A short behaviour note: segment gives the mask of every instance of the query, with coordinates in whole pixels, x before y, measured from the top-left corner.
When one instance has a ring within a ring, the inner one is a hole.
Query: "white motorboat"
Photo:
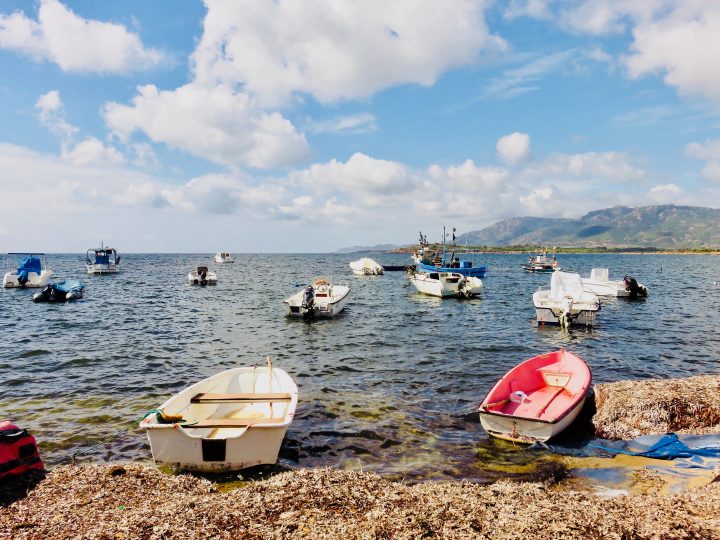
[[[596,294],[584,291],[582,281],[579,274],[559,271],[554,271],[551,277],[551,285],[549,290],[538,290],[533,295],[533,302],[536,312],[538,324],[557,324],[563,327],[577,325],[594,326],[596,315],[600,308],[600,302]]]
[[[196,270],[191,271],[188,275],[188,280],[190,285],[196,285],[205,286],[210,285],[212,286],[217,285],[217,274],[204,266],[198,266]]]
[[[220,264],[229,263],[235,263],[234,258],[230,253],[224,252],[218,252],[215,256],[215,262]]]
[[[606,268],[592,268],[589,278],[582,278],[583,287],[585,291],[594,293],[599,296],[626,297],[636,297],[640,296],[644,297],[648,295],[648,289],[642,284],[638,283],[635,279],[630,276],[626,276],[621,280],[609,280],[609,270]]]
[[[458,297],[469,298],[480,294],[482,287],[482,283],[481,278],[465,276],[461,274],[452,272],[418,272],[409,276],[409,279],[419,292],[425,294],[443,298],[446,297]]]
[[[3,287],[8,288],[18,288],[31,287],[36,288],[46,286],[53,275],[53,271],[47,268],[45,255],[41,253],[36,254],[28,253],[9,253],[8,256],[15,255],[19,255],[23,256],[18,266],[15,270],[9,270],[4,274],[3,283]],[[9,257],[7,260],[9,266]],[[43,257],[42,261],[39,257]]]
[[[355,275],[381,275],[385,272],[382,266],[372,259],[366,257],[349,263],[349,265]]]
[[[340,313],[346,306],[351,288],[345,285],[333,285],[331,279],[325,278],[316,278],[313,283],[284,301],[287,316],[308,318],[321,317],[333,317]]]
[[[195,384],[175,395],[160,406],[158,410],[141,421],[140,427],[146,429],[154,461],[159,465],[167,465],[187,470],[212,472],[233,471],[257,465],[276,463],[283,438],[294,417],[298,399],[298,389],[292,378],[282,369],[274,368],[268,359],[268,367],[241,367],[224,371]]]
[[[106,274],[117,273],[121,257],[117,253],[116,249],[103,246],[101,241],[101,247],[87,250],[86,257],[86,267],[88,274]]]

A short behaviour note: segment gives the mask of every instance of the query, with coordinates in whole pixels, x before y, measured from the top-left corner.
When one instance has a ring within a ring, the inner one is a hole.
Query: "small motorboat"
[[[117,253],[116,249],[103,246],[101,241],[101,247],[87,250],[86,257],[86,266],[88,274],[108,274],[117,273],[121,257]]]
[[[522,443],[544,442],[566,429],[580,413],[591,385],[591,372],[586,363],[576,355],[562,349],[531,358],[513,368],[497,382],[484,399],[478,408],[481,425],[491,436]]]
[[[302,317],[306,319],[311,319],[317,317],[333,317],[342,312],[347,303],[350,291],[349,287],[345,285],[333,285],[330,278],[316,278],[313,283],[284,301],[286,308],[286,315],[292,317]]]
[[[205,286],[210,285],[212,286],[217,285],[217,274],[213,271],[209,270],[206,266],[198,266],[196,270],[192,271],[188,274],[188,280],[190,285],[194,285]]]
[[[420,293],[443,298],[449,297],[470,298],[481,293],[482,287],[482,280],[476,277],[465,276],[461,274],[452,272],[419,272],[410,274],[409,278],[411,282]]]
[[[384,272],[384,268],[372,259],[366,257],[349,263],[349,265],[355,275],[382,275]]]
[[[610,281],[609,276],[609,270],[606,268],[592,268],[589,278],[582,278],[583,287],[585,291],[594,293],[599,296],[628,297],[635,298],[648,296],[648,290],[644,285],[639,283],[631,276],[625,276],[623,280]]]
[[[84,285],[75,280],[62,280],[48,285],[38,292],[33,295],[33,302],[52,302],[50,303],[71,301],[83,297]]]
[[[219,472],[234,471],[257,465],[276,463],[283,438],[294,417],[298,399],[298,389],[292,378],[282,369],[274,368],[268,359],[268,367],[240,367],[224,371],[197,383],[182,391],[165,402],[154,412],[141,421],[140,426],[146,430],[155,463],[192,471]]]
[[[4,274],[3,283],[3,287],[7,288],[42,287],[46,286],[53,274],[53,271],[47,268],[46,259],[45,255],[41,253],[36,254],[28,253],[9,253],[8,256],[17,255],[23,256],[18,266],[15,270],[9,270]],[[39,257],[43,257],[42,261]]]
[[[218,252],[215,256],[215,262],[220,264],[229,263],[235,263],[234,258],[230,253],[224,252]]]
[[[523,264],[523,268],[526,272],[533,273],[549,273],[562,270],[561,269],[559,261],[556,259],[555,254],[548,254],[546,251],[542,253],[530,258],[527,263]]]
[[[538,290],[533,295],[533,302],[536,312],[538,324],[555,324],[565,327],[576,325],[594,326],[596,315],[600,308],[600,302],[596,294],[585,291],[579,274],[559,271],[552,274],[550,290]]]

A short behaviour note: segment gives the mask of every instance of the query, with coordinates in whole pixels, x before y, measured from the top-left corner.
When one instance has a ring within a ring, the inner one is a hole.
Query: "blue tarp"
[[[31,256],[27,256],[22,259],[16,273],[20,274],[23,271],[30,272],[34,272],[39,275],[41,274],[41,260],[37,257]]]

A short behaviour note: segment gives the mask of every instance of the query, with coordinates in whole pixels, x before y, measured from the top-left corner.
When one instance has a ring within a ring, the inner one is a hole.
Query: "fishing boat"
[[[220,264],[229,263],[235,263],[234,258],[230,253],[224,252],[218,252],[215,256],[215,262]]]
[[[409,278],[411,282],[420,293],[443,298],[449,297],[470,298],[480,294],[482,287],[482,281],[476,277],[470,277],[454,272],[419,272],[410,274]]]
[[[599,296],[626,297],[630,297],[634,298],[641,297],[646,297],[648,293],[647,287],[639,283],[632,276],[626,276],[621,280],[609,280],[609,270],[606,268],[592,268],[589,278],[582,278],[582,283],[585,291],[594,293]]]
[[[205,286],[210,285],[212,286],[217,285],[217,275],[214,271],[208,270],[207,266],[198,266],[196,270],[191,271],[188,275],[188,280],[190,285],[194,285]]]
[[[592,379],[590,369],[584,361],[573,353],[562,349],[530,358],[514,367],[497,382],[484,399],[478,408],[481,425],[492,436],[520,443],[544,442],[560,433],[572,423],[581,411],[590,388]]]
[[[117,253],[116,249],[103,246],[102,241],[100,247],[87,250],[86,257],[86,266],[88,274],[109,274],[117,272],[121,257]]]
[[[8,256],[14,256],[23,256],[18,266],[15,270],[9,270],[4,274],[3,283],[3,287],[7,288],[42,287],[46,286],[54,272],[47,267],[45,254],[39,253],[35,254],[29,253],[9,253]],[[9,257],[6,262],[9,266]]]
[[[533,302],[536,312],[538,324],[555,324],[565,327],[576,325],[594,326],[597,313],[600,309],[600,302],[597,296],[593,293],[585,291],[579,274],[557,271],[552,274],[550,289],[536,291],[533,295]]]
[[[286,308],[286,315],[290,317],[302,317],[306,319],[311,319],[317,317],[333,317],[342,312],[347,303],[350,291],[349,287],[345,285],[333,285],[331,278],[316,278],[313,283],[284,301]]]
[[[48,302],[53,303],[70,301],[83,297],[84,285],[75,280],[64,280],[53,283],[46,286],[40,291],[33,295],[33,301],[37,303],[40,302]]]
[[[355,275],[382,275],[384,272],[384,268],[379,264],[370,258],[365,257],[356,261],[350,262],[349,265]]]
[[[452,238],[453,243],[450,254],[447,252],[445,239],[446,237],[445,229],[443,226],[443,235],[442,250],[440,253],[431,251],[426,248],[418,252],[412,257],[415,262],[416,260],[417,270],[421,272],[444,272],[459,273],[465,276],[471,277],[484,278],[489,268],[485,265],[479,265],[471,259],[466,258],[472,254],[457,251],[455,229],[453,227]]]
[[[294,417],[298,399],[298,389],[292,378],[282,369],[274,368],[268,359],[268,367],[241,367],[224,371],[192,385],[166,401],[154,412],[141,421],[140,426],[146,430],[155,463],[192,471],[217,472],[234,471],[257,465],[276,463],[283,438]]]
[[[523,268],[526,272],[535,273],[549,273],[561,270],[560,263],[556,258],[555,254],[548,254],[546,250],[544,252],[535,256],[531,256],[527,263],[523,264]]]

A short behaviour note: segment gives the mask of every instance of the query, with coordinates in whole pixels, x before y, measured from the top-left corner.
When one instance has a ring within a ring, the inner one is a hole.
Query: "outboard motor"
[[[20,287],[24,287],[27,283],[29,279],[29,274],[28,270],[24,269],[23,269],[18,272],[17,280],[20,286]]]
[[[201,286],[206,286],[208,282],[207,279],[207,273],[208,271],[207,267],[198,267],[198,272],[199,282]]]
[[[625,290],[629,292],[629,298],[647,297],[648,293],[647,288],[644,286],[639,284],[633,277],[629,276],[625,276],[624,279],[625,286]]]
[[[314,315],[314,288],[309,284],[305,289],[303,294],[303,298],[301,306],[302,312],[304,318],[312,318]]]

